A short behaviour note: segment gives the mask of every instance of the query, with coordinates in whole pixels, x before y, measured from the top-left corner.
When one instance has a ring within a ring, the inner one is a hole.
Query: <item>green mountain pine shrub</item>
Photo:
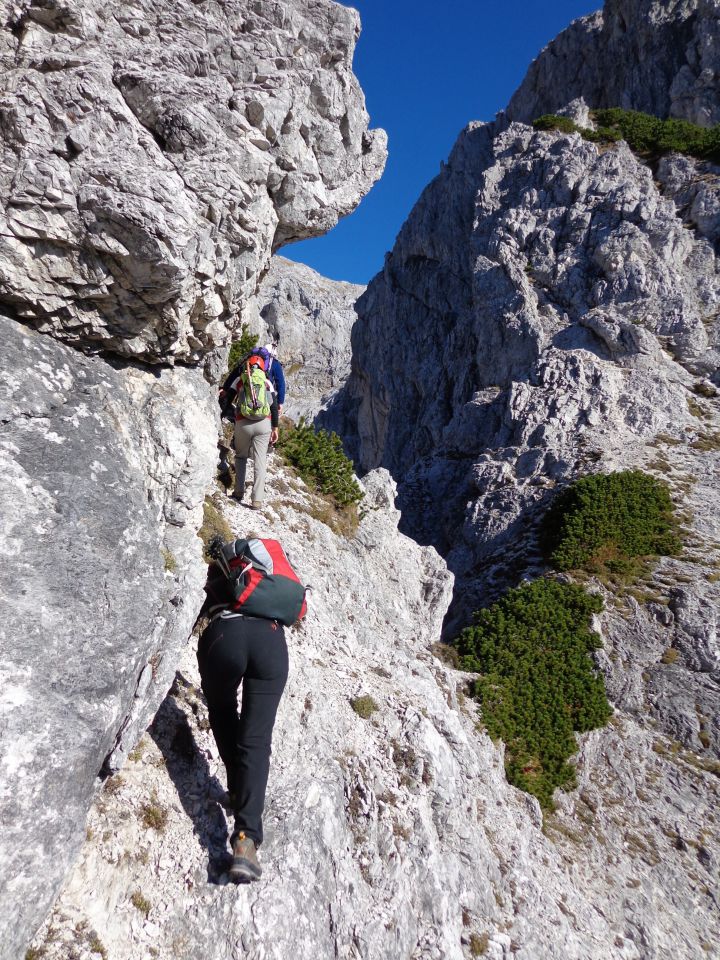
[[[345,456],[340,438],[334,432],[328,433],[322,429],[317,431],[302,418],[296,426],[283,426],[278,446],[290,464],[294,467],[305,482],[315,486],[321,493],[331,496],[340,508],[359,503],[364,495],[353,474],[353,462]]]
[[[580,127],[569,117],[553,114],[543,114],[532,122],[533,129],[540,131],[557,131],[565,133],[580,133],[584,128]]]
[[[228,373],[235,367],[237,363],[253,349],[257,345],[259,338],[258,334],[253,334],[249,332],[247,324],[242,324],[239,338],[232,342],[228,356]]]
[[[671,118],[664,120],[645,113],[617,108],[592,111],[593,120],[599,125],[597,130],[579,127],[570,118],[547,113],[533,121],[533,127],[538,130],[558,130],[565,133],[579,132],[585,140],[607,143],[624,139],[633,151],[650,158],[655,158],[669,152],[678,152],[698,158],[720,162],[720,123],[708,129],[686,121]]]
[[[661,481],[641,471],[623,471],[610,474],[596,474],[580,478],[562,492],[546,514],[541,533],[541,542],[546,555],[555,568],[562,571],[581,569],[616,580],[627,581],[639,575],[646,565],[643,559],[656,555],[676,555],[681,548],[673,506],[667,486]]]
[[[480,673],[473,690],[482,707],[483,720],[490,736],[506,743],[505,766],[508,782],[536,796],[544,809],[552,809],[552,794],[556,787],[573,788],[576,775],[568,760],[578,747],[572,731],[582,732],[604,725],[611,714],[602,679],[595,671],[588,653],[600,646],[599,637],[590,628],[590,616],[603,608],[601,598],[587,593],[582,587],[544,578],[509,591],[500,601],[476,613],[473,625],[466,628],[455,641],[463,669]]]

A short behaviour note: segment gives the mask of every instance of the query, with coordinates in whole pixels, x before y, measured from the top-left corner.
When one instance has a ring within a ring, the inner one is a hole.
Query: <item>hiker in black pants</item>
[[[288,675],[288,654],[283,625],[274,620],[231,613],[223,603],[222,593],[227,589],[227,580],[213,575],[212,568],[206,588],[211,611],[218,610],[200,638],[197,653],[203,691],[208,704],[210,725],[227,772],[228,791],[235,818],[235,825],[231,841],[233,856],[230,878],[237,882],[256,880],[262,873],[256,850],[263,841],[262,819],[270,760],[272,732],[278,707]],[[237,693],[242,683],[242,702],[239,717],[237,707]]]

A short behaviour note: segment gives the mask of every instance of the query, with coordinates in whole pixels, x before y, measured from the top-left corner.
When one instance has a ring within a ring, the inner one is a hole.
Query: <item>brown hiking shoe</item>
[[[262,873],[262,869],[258,861],[254,840],[246,837],[241,831],[232,842],[233,859],[229,874],[231,881],[238,883],[249,882],[259,879]]]

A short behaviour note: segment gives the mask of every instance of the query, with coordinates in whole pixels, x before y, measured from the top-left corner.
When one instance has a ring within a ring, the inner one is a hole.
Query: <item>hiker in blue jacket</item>
[[[267,343],[264,348],[269,353],[269,365],[266,370],[267,375],[273,384],[277,398],[279,416],[281,413],[285,398],[285,379],[283,367],[276,355],[276,346],[271,343]]]
[[[277,400],[278,410],[278,417],[281,413],[285,398],[286,387],[283,367],[276,355],[276,348],[274,344],[268,343],[262,347],[255,348],[234,367],[224,382],[220,391],[219,400],[223,416],[229,419],[233,419],[232,408],[235,397],[235,392],[231,386],[238,380],[241,370],[249,357],[255,354],[261,355],[265,363],[265,372],[272,385]]]

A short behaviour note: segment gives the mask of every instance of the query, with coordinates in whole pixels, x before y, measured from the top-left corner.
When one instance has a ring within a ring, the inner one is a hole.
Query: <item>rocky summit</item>
[[[575,98],[582,97],[594,108],[621,107],[696,122],[706,127],[720,122],[720,107],[717,94],[717,80],[720,69],[720,27],[716,0],[606,0],[602,10],[577,20],[557,37],[533,62],[524,81],[507,106],[507,116],[528,123],[542,114],[555,112]]]
[[[34,0],[2,5],[3,226],[0,230],[0,313],[4,347],[0,410],[3,500],[0,731],[0,935],[7,958],[158,960],[305,958],[449,960],[649,960],[719,956],[720,649],[718,644],[720,407],[719,313],[720,166],[679,149],[652,152],[597,133],[596,109],[620,106],[708,126],[718,121],[718,4],[709,0],[609,0],[602,11],[574,23],[539,55],[506,111],[491,123],[471,122],[406,221],[383,269],[364,291],[269,256],[285,242],[322,232],[356,204],[382,170],[385,136],[369,130],[361,92],[350,70],[358,15],[328,0],[128,4]],[[573,788],[554,792],[554,809],[508,783],[504,764],[513,749],[488,734],[489,717],[470,694],[473,675],[449,666],[445,644],[478,610],[549,570],[539,534],[549,506],[577,478],[635,468],[667,484],[683,547],[647,566],[634,584],[586,572],[584,583],[596,596],[594,661],[610,701],[608,724],[577,736]],[[205,568],[198,531],[224,530],[280,538],[310,592],[308,618],[288,634],[292,669],[275,730],[260,884],[228,884],[226,784],[200,687],[194,651]],[[365,495],[356,514],[342,514],[276,453],[271,457],[267,505],[257,513],[225,497],[215,481],[218,381],[230,338],[242,327],[278,342],[290,385],[287,408],[339,430],[355,460]],[[548,111],[562,115],[561,128],[534,129],[532,121]]]

